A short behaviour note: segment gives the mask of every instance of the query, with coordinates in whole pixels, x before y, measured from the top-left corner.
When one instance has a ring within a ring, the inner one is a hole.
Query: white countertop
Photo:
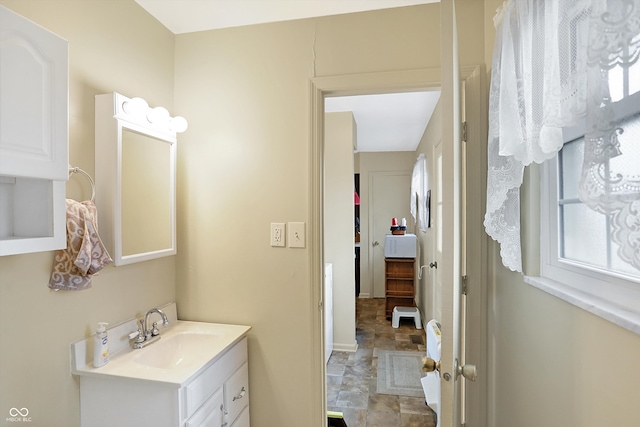
[[[179,386],[184,384],[211,364],[248,333],[250,326],[196,322],[177,320],[161,331],[161,339],[141,349],[134,349],[129,346],[122,348],[114,354],[110,354],[110,363],[98,368],[93,367],[92,361],[87,361],[87,346],[92,337],[72,344],[72,375],[109,377],[151,381]],[[188,344],[189,352],[183,351]],[[160,360],[156,363],[148,363],[149,360],[153,361]]]

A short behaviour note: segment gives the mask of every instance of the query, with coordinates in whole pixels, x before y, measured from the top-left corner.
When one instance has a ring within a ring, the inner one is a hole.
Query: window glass
[[[640,278],[640,271],[620,259],[617,253],[618,247],[611,239],[611,222],[606,215],[595,211],[586,206],[578,197],[578,186],[582,169],[584,138],[580,137],[565,144],[558,157],[558,187],[556,204],[557,208],[558,256],[560,260],[585,264],[599,269]],[[602,173],[619,174],[635,177],[636,184],[640,184],[640,144],[635,143],[640,139],[640,115],[635,115],[620,124],[625,130],[618,135],[621,155],[613,158],[610,162],[608,171],[603,170]]]
[[[578,185],[580,180],[582,165],[582,160],[584,157],[584,138],[579,138],[565,144],[559,154],[562,172],[560,176],[561,183],[560,188],[560,199],[574,199],[578,198]]]
[[[562,233],[563,243],[560,257],[600,267],[607,268],[607,225],[606,216],[596,212],[581,203],[572,203],[568,204],[560,205],[560,216],[562,223],[561,225],[564,232]]]

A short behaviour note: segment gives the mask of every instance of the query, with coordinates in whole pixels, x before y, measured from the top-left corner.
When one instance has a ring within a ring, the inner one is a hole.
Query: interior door
[[[463,349],[461,348],[462,364],[470,363],[477,366],[479,374],[487,373],[487,333],[486,329],[487,307],[486,299],[487,269],[487,251],[488,237],[484,231],[483,220],[486,203],[486,175],[487,167],[486,132],[487,128],[486,111],[486,93],[483,89],[485,72],[483,67],[477,67],[464,79],[461,93],[463,105],[461,110],[464,115],[462,121],[466,124],[462,142],[463,153],[462,208],[462,257],[461,267],[465,292],[462,297],[463,301],[461,313],[464,318],[462,322]],[[487,423],[487,374],[481,375],[473,382],[463,381],[463,416],[462,423],[472,427],[485,427]]]
[[[461,344],[462,340],[461,327],[461,258],[462,248],[461,223],[462,177],[460,130],[461,125],[460,110],[460,77],[458,60],[457,29],[455,6],[455,0],[441,0],[441,49],[442,91],[441,95],[442,117],[442,164],[439,188],[441,188],[442,212],[438,219],[442,235],[442,249],[441,260],[438,264],[438,275],[441,285],[440,291],[441,299],[441,327],[442,331],[440,368],[441,384],[440,415],[439,426],[444,427],[457,427],[461,425],[461,382],[458,368],[461,360]]]
[[[373,172],[370,176],[370,188],[369,231],[371,246],[369,252],[370,275],[373,279],[373,297],[380,298],[385,297],[384,268],[384,246],[385,236],[390,233],[391,219],[397,217],[399,223],[402,218],[407,218],[408,233],[413,232],[412,223],[408,200],[411,186],[411,171]]]

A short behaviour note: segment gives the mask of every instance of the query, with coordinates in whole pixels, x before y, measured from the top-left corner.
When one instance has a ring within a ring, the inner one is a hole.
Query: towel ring
[[[79,173],[85,176],[89,181],[91,185],[92,192],[91,201],[93,202],[95,198],[95,184],[91,176],[86,172],[78,167],[75,167],[69,166],[69,176],[74,173]]]

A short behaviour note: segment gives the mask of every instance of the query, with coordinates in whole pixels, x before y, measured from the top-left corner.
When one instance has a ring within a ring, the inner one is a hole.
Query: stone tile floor
[[[425,403],[424,398],[377,394],[377,350],[415,351],[426,354],[424,329],[416,329],[412,319],[402,319],[398,329],[392,328],[391,321],[386,319],[384,309],[384,299],[366,299],[356,298],[356,338],[359,349],[355,352],[333,351],[327,365],[327,398],[328,410],[342,412],[348,427],[436,427],[436,415]]]

